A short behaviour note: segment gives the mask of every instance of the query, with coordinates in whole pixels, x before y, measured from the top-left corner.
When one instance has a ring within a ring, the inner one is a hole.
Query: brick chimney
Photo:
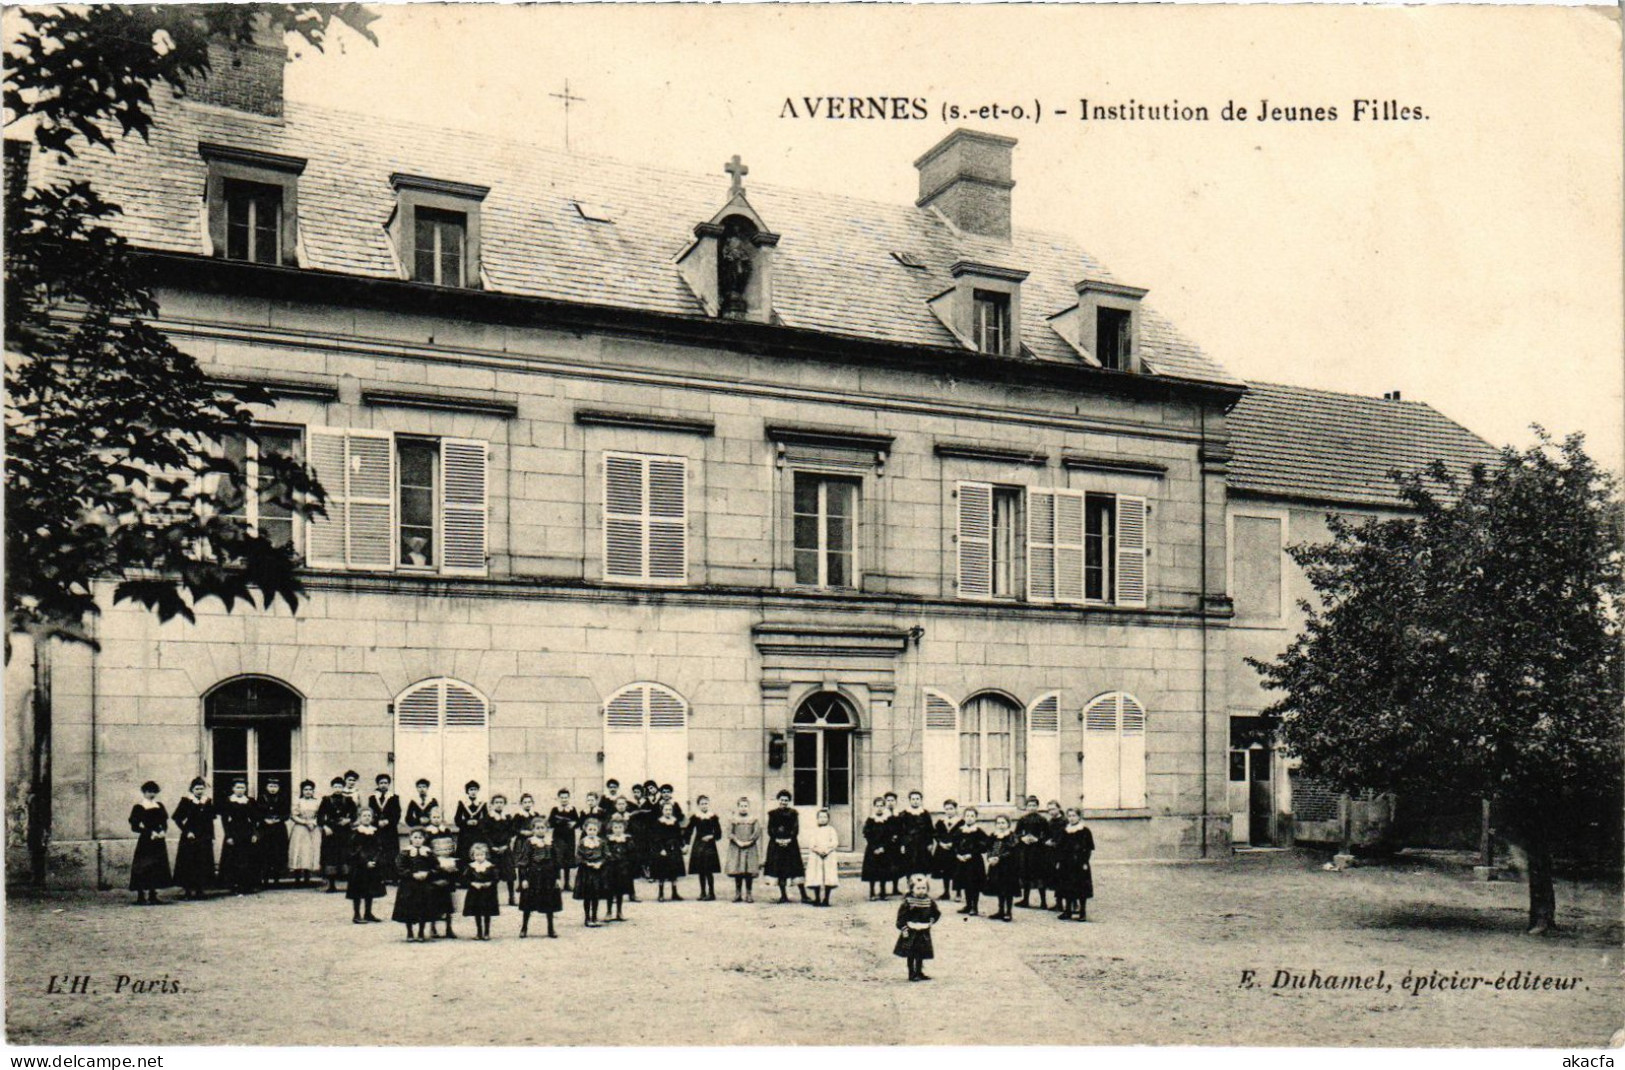
[[[960,128],[954,131],[914,162],[919,174],[919,207],[935,207],[961,231],[1007,241],[1011,234],[1012,153],[1017,141],[1012,138]]]
[[[261,115],[281,118],[283,113],[284,93],[284,73],[287,62],[287,51],[282,29],[271,27],[261,18],[251,43],[241,43],[220,39],[209,41],[210,71],[188,84],[187,95],[192,100]]]

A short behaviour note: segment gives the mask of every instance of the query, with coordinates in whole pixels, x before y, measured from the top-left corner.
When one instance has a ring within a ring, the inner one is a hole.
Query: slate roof
[[[1463,475],[1474,462],[1494,463],[1498,453],[1488,443],[1423,402],[1384,399],[1284,385],[1254,382],[1229,415],[1232,453],[1227,483],[1232,492],[1386,506],[1402,505],[1389,471],[1413,472],[1438,459]]]
[[[481,211],[482,261],[488,291],[699,317],[705,312],[679,276],[674,259],[691,241],[695,224],[709,219],[728,200],[726,175],[696,176],[583,156],[461,131],[430,129],[288,100],[283,122],[164,97],[149,143],[126,137],[114,157],[90,150],[67,168],[89,176],[125,213],[118,225],[137,246],[169,252],[203,253],[205,163],[197,153],[200,140],[308,159],[298,183],[300,254],[303,267],[375,278],[400,278],[385,226],[397,199],[388,176],[400,172],[491,187]],[[785,326],[899,343],[950,347],[958,345],[925,303],[953,284],[948,267],[962,259],[1024,269],[1021,339],[1039,360],[1083,364],[1045,321],[1076,303],[1075,284],[1085,277],[1111,279],[1109,272],[1068,238],[1034,231],[1017,232],[1011,245],[956,233],[931,211],[753,181],[747,184],[748,200],[770,228],[780,235],[774,286],[775,308]],[[1234,385],[1237,381],[1147,306],[1142,323],[1142,356],[1150,374]],[[614,223],[589,222],[574,204],[606,208]],[[893,258],[893,251],[912,255],[926,270],[910,269]]]

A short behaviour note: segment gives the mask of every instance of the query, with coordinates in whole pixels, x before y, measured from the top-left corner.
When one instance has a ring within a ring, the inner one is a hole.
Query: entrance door
[[[847,701],[836,693],[820,692],[807,698],[796,712],[792,726],[793,804],[800,813],[804,839],[806,831],[816,826],[816,811],[821,808],[829,808],[831,823],[839,835],[842,850],[852,850],[854,827],[851,800],[852,794],[855,716]]]
[[[1271,843],[1271,820],[1273,807],[1271,769],[1272,763],[1272,752],[1261,744],[1255,743],[1248,749],[1249,825],[1250,843],[1254,845],[1267,845]]]

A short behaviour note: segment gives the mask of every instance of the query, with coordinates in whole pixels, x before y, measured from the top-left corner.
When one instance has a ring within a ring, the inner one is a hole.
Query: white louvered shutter
[[[647,685],[643,688],[648,714],[647,757],[645,778],[674,786],[673,798],[680,802],[688,800],[688,705],[682,698],[670,689],[657,685]]]
[[[443,774],[440,691],[438,683],[431,682],[415,688],[402,695],[395,704],[394,765],[394,779],[397,784],[410,786],[420,778],[430,779],[433,792],[442,797],[449,797],[443,783]]]
[[[1116,500],[1117,582],[1116,603],[1125,606],[1143,606],[1147,605],[1148,541],[1147,537],[1148,513],[1146,499],[1142,497],[1119,495]]]
[[[326,492],[325,517],[313,517],[307,524],[307,560],[313,567],[342,568],[347,565],[347,491],[346,436],[344,432],[311,427],[307,430],[309,462]]]
[[[387,570],[393,567],[395,536],[393,517],[394,483],[394,447],[391,433],[352,430],[346,433],[346,465],[348,477],[348,566],[353,569]]]
[[[442,572],[446,574],[484,575],[487,570],[488,507],[487,496],[488,451],[486,442],[479,440],[441,439],[441,458]]]
[[[1119,792],[1119,805],[1127,809],[1146,807],[1146,713],[1144,707],[1132,696],[1120,695],[1120,725],[1119,748],[1120,755]]]
[[[623,690],[612,697],[605,707],[603,780],[614,779],[625,785],[646,780],[646,714],[643,687],[634,687]]]
[[[454,680],[445,680],[441,682],[443,708],[443,776],[449,785],[442,797],[461,796],[465,785],[470,780],[476,780],[486,789],[490,789],[488,714],[487,704],[471,687]]]
[[[610,454],[604,458],[604,573],[608,579],[639,580],[644,579],[645,539],[645,461],[641,458]]]
[[[928,690],[924,694],[924,721],[921,789],[928,807],[937,809],[946,798],[953,796],[959,773],[958,710],[956,704],[943,693]],[[972,801],[962,798],[961,804]]]
[[[958,594],[964,598],[989,598],[992,593],[992,485],[983,483],[961,482],[958,486],[958,521],[957,540],[958,562]]]
[[[1031,601],[1046,602],[1055,601],[1055,561],[1054,528],[1055,494],[1050,490],[1032,489],[1028,491],[1028,597]]]
[[[1109,693],[1093,699],[1084,710],[1084,804],[1088,809],[1113,810],[1120,808],[1121,762],[1119,740],[1119,706],[1117,693]]]
[[[648,555],[646,578],[652,581],[680,583],[686,579],[686,546],[687,526],[686,503],[686,462],[680,459],[649,458],[647,462],[648,535],[647,540]]]
[[[1029,706],[1027,713],[1027,745],[1025,794],[1035,796],[1044,804],[1060,798],[1059,695],[1052,693],[1038,699]]]
[[[1054,556],[1055,564],[1054,597],[1056,602],[1078,603],[1084,600],[1085,525],[1083,492],[1056,490],[1054,494]]]

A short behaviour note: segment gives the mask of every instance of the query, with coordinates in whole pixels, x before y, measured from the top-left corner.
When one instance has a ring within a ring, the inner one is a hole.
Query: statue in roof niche
[[[754,267],[753,260],[756,254],[756,246],[753,240],[757,232],[755,225],[743,216],[733,215],[724,220],[718,256],[718,287],[722,316],[743,317],[749,312],[748,290]]]

